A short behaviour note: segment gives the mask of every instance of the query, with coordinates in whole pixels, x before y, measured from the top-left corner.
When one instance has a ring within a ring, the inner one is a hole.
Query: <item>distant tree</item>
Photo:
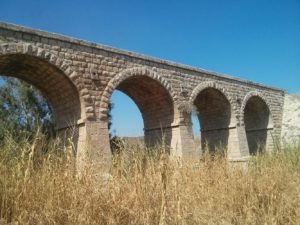
[[[114,105],[111,101],[111,99],[108,104],[108,110],[107,114],[108,122],[108,127],[110,139],[113,135],[112,132],[114,132],[110,129],[112,129],[112,116],[111,112],[114,106]]]
[[[112,130],[112,109],[114,108],[114,104],[113,104],[110,99],[108,106],[107,119],[108,117],[108,123],[109,137],[110,145],[112,153],[116,153],[119,152],[120,148],[122,142],[120,138],[116,135],[114,130]]]
[[[54,120],[52,112],[47,102],[36,88],[29,84],[21,80],[15,78],[7,77],[1,77],[0,80],[0,141],[3,140],[5,133],[9,132],[18,136],[22,134],[30,136],[30,135],[34,134],[38,126],[41,126],[44,133],[48,135],[54,135]]]

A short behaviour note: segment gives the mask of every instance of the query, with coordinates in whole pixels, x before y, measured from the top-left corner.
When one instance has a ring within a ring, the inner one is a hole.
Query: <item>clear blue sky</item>
[[[75,0],[70,1],[56,0],[17,1],[13,0],[1,0],[0,15],[0,20],[54,32],[149,55],[206,69],[282,88],[292,93],[300,93],[300,0],[238,0],[172,1],[153,0],[149,1],[119,1],[111,0],[107,1]],[[136,107],[120,94],[116,93],[112,98],[116,105],[113,113],[115,127],[119,135],[136,135],[141,133],[142,127],[142,121]]]

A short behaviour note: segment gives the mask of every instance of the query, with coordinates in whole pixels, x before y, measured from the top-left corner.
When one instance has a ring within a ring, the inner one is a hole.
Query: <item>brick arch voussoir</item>
[[[100,115],[100,119],[102,120],[106,120],[107,116],[109,100],[113,92],[117,87],[120,84],[127,79],[134,76],[145,76],[157,81],[159,84],[163,86],[170,96],[173,102],[174,106],[174,108],[178,108],[179,104],[177,95],[173,89],[171,84],[162,76],[152,69],[150,69],[146,67],[135,67],[133,68],[125,69],[110,80],[106,86],[104,90],[101,98]]]
[[[63,59],[52,53],[42,48],[30,43],[2,43],[0,46],[0,56],[3,55],[19,54],[32,56],[40,59],[54,66],[64,73],[70,81],[77,89],[81,104],[85,111],[84,114],[87,119],[95,119],[95,111],[93,106],[92,99],[88,91],[83,89],[80,83],[80,78],[76,72],[72,70],[70,61]],[[81,118],[84,119],[86,118]]]
[[[233,115],[233,119],[234,117],[237,122],[238,120],[239,111],[233,97],[230,95],[225,87],[225,84],[219,83],[221,82],[211,81],[205,81],[207,82],[203,82],[197,85],[192,91],[189,98],[189,105],[193,105],[195,100],[200,93],[204,90],[210,88],[216,89],[217,90],[221,93],[223,94],[223,95],[229,103]]]
[[[249,91],[245,96],[241,105],[239,113],[240,115],[241,124],[244,125],[244,114],[247,103],[252,97],[259,97],[266,105],[270,113],[271,121],[272,119],[272,108],[267,99],[264,95],[264,94],[258,91]]]

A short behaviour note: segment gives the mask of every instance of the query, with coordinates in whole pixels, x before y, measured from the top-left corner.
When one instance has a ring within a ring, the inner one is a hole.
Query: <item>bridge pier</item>
[[[228,147],[227,152],[227,157],[229,161],[237,162],[241,162],[248,161],[249,157],[249,151],[246,134],[244,126],[236,126],[229,129]]]
[[[172,158],[186,158],[195,155],[194,146],[192,128],[189,124],[180,124],[178,125],[174,125],[166,127],[159,128],[145,129],[145,142],[146,146],[155,146],[155,144],[164,144],[167,148],[167,150]]]
[[[171,157],[176,158],[188,159],[191,158],[195,157],[196,153],[192,128],[193,127],[189,124],[182,124],[177,126],[172,129],[172,134],[171,149],[170,153]]]
[[[76,162],[77,169],[79,173],[85,169],[91,169],[97,173],[102,172],[108,172],[111,166],[112,161],[112,157],[110,147],[108,131],[107,127],[107,123],[102,121],[86,121],[81,125],[79,126],[78,145],[76,154],[76,158],[77,164]]]
[[[229,161],[242,162],[249,160],[249,151],[246,133],[245,127],[232,124],[229,127],[221,129],[207,131],[206,134],[202,130],[202,136],[203,142],[201,143],[202,147],[205,146],[204,139],[206,139],[210,141],[212,145],[217,145],[220,140],[227,142],[226,150],[226,154]],[[183,115],[181,120],[181,124],[172,128],[172,138],[170,147],[171,147],[170,153],[171,157],[177,157],[185,159],[191,158],[195,158],[200,157],[200,152],[196,148],[194,141],[194,137],[192,128],[192,124],[190,120],[190,115]],[[225,133],[227,135],[221,135]],[[224,138],[227,140],[222,140]]]

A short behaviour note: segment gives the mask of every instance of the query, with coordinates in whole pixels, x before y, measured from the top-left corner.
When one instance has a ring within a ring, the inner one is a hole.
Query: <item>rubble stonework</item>
[[[290,142],[299,142],[300,138],[300,131],[299,127],[300,123],[300,96],[298,95],[287,95],[289,94],[285,95],[284,106],[283,112],[282,131],[281,135],[283,139],[283,141]]]
[[[204,70],[138,54],[38,30],[18,26],[4,23],[0,23],[0,74],[24,79],[39,88],[50,102],[56,118],[58,131],[63,137],[71,126],[78,130],[76,138],[77,156],[79,163],[85,158],[89,149],[89,155],[97,161],[102,160],[108,162],[111,156],[107,124],[108,103],[113,90],[120,90],[132,98],[140,110],[144,121],[145,139],[147,145],[153,146],[163,140],[169,147],[170,155],[176,157],[188,157],[193,155],[195,151],[191,125],[190,112],[186,106],[194,106],[198,113],[202,129],[202,144],[213,148],[220,144],[226,147],[228,158],[232,160],[242,160],[249,157],[249,145],[251,150],[257,146],[257,142],[262,145],[266,145],[266,150],[272,150],[273,140],[280,137],[281,129],[284,95],[282,90]]]

